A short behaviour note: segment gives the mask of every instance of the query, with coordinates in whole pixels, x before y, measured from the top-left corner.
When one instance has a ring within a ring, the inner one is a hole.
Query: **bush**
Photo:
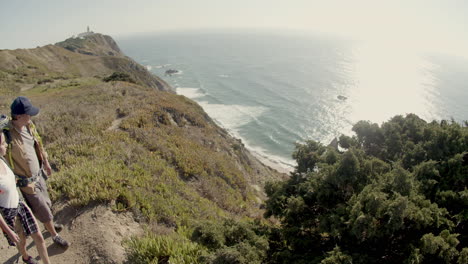
[[[191,240],[201,244],[209,249],[214,250],[218,249],[224,246],[226,240],[222,226],[215,224],[204,224],[196,227],[192,234]]]
[[[114,72],[113,74],[109,76],[104,78],[103,81],[107,82],[116,81],[122,81],[132,83],[136,83],[136,82],[129,74],[120,72]]]
[[[268,241],[263,235],[260,227],[255,224],[242,222],[237,222],[231,219],[227,219],[220,223],[206,222],[196,227],[192,235],[192,240],[205,246],[211,250],[205,261],[207,263],[236,263],[240,264],[249,263],[249,264],[262,263],[266,260],[266,253],[268,249]]]
[[[249,262],[243,254],[237,249],[233,247],[227,247],[217,251],[213,261],[210,263],[215,264],[249,264],[254,262]]]
[[[136,264],[159,263],[184,264],[194,264],[201,263],[199,259],[204,254],[205,250],[197,244],[175,234],[171,235],[165,235],[159,236],[152,234],[153,235],[148,235],[142,238],[132,238],[125,242],[127,249],[127,263]]]

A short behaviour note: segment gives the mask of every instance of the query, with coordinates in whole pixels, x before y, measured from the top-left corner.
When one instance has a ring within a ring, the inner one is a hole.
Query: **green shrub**
[[[252,262],[249,262],[245,256],[236,248],[232,247],[227,247],[219,250],[216,253],[213,260],[209,263],[216,264],[249,264]]]
[[[205,222],[197,226],[194,230],[191,237],[192,241],[197,242],[211,250],[205,260],[208,263],[237,263],[241,264],[246,263],[252,264],[257,263],[259,264],[266,260],[268,248],[268,242],[260,230],[260,226],[252,223],[247,223],[231,219],[227,219],[222,222]]]
[[[125,242],[128,256],[127,259],[127,263],[137,264],[158,263],[185,264],[194,264],[201,263],[199,260],[205,251],[201,246],[175,234],[171,235],[164,235],[160,236],[156,235],[150,235],[140,238],[132,238]]]
[[[319,263],[321,264],[352,264],[353,262],[351,257],[341,252],[340,248],[337,245],[332,251],[326,253],[329,255]]]
[[[220,225],[215,223],[211,224],[207,223],[208,224],[203,224],[196,227],[192,234],[191,240],[200,244],[212,250],[220,249],[225,244],[226,240],[223,227]]]
[[[132,83],[136,83],[136,82],[129,74],[121,72],[114,72],[113,74],[109,76],[104,78],[103,81],[107,82],[116,81],[122,81]]]

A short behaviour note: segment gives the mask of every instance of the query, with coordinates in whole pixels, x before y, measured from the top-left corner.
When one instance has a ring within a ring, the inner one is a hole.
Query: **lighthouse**
[[[79,34],[76,36],[79,38],[81,38],[94,34],[94,32],[90,30],[90,28],[91,27],[87,26],[87,31]]]

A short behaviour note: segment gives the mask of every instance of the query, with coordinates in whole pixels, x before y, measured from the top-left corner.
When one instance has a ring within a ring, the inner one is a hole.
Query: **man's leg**
[[[24,192],[23,193],[24,198],[27,200],[30,207],[38,220],[44,224],[45,228],[51,235],[54,242],[60,246],[65,247],[69,247],[70,243],[64,239],[58,234],[53,222],[53,216],[51,210],[51,202],[48,195],[46,185],[43,178],[39,176],[39,180],[36,184],[35,194],[28,194]]]
[[[36,232],[36,233],[31,234],[31,238],[32,237],[34,241],[40,257],[42,261],[46,264],[49,264],[50,262],[46,246],[44,239],[41,233],[40,232]]]
[[[43,223],[45,227],[50,234],[51,234],[52,238],[53,241],[60,246],[65,248],[70,246],[70,243],[64,239],[57,233],[52,220],[48,221]]]
[[[55,229],[54,224],[52,220],[49,221],[44,223],[44,225],[46,229],[51,235],[53,237],[57,236],[58,234]]]

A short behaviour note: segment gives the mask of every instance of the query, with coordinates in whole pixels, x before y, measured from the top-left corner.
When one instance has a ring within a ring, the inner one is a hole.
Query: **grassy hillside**
[[[233,138],[211,120],[199,105],[185,97],[174,94],[167,84],[130,59],[116,53],[111,56],[84,54],[68,50],[62,47],[49,45],[44,47],[28,50],[0,50],[0,112],[8,115],[10,102],[19,95],[28,96],[41,110],[40,115],[34,118],[49,154],[51,164],[55,172],[48,182],[52,198],[79,207],[95,202],[110,205],[117,211],[131,211],[137,219],[149,223],[155,222],[182,230],[193,227],[196,222],[224,218],[257,218],[261,216],[260,205],[264,195],[260,188],[267,180],[283,178],[283,175],[263,165],[246,150],[241,141]],[[118,81],[104,82],[104,78],[110,76],[114,72],[125,72],[137,83]],[[107,50],[101,44],[94,42],[98,50]]]

